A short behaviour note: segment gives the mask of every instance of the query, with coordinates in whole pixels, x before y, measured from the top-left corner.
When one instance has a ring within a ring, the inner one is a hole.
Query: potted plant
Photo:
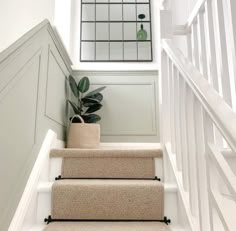
[[[66,99],[71,106],[75,114],[70,118],[71,121],[68,133],[67,142],[67,148],[95,148],[99,146],[100,142],[100,125],[95,123],[101,120],[101,117],[94,113],[102,108],[101,100],[103,100],[103,96],[100,92],[105,89],[105,87],[101,87],[89,92],[88,91],[90,86],[90,82],[87,76],[79,80],[78,85],[73,76],[69,76],[68,80],[69,82],[70,88],[72,92],[76,99],[76,102],[69,99]]]
[[[88,77],[84,77],[79,80],[78,84],[77,84],[73,76],[70,75],[68,79],[71,91],[76,98],[76,102],[70,101],[72,100],[67,100],[71,106],[74,112],[74,114],[80,115],[83,119],[85,123],[95,123],[101,120],[101,118],[99,115],[95,114],[95,112],[101,109],[103,105],[101,103],[103,99],[103,95],[101,93],[105,88],[104,86],[89,92],[88,91],[90,87],[90,82]],[[75,118],[72,122],[76,123],[76,122],[80,123],[80,120]]]

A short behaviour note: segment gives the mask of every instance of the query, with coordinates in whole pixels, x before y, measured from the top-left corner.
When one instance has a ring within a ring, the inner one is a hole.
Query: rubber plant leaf
[[[94,99],[100,102],[103,100],[103,95],[100,93],[99,93],[92,95],[87,97],[86,95],[85,99],[86,98]]]
[[[102,108],[103,105],[101,104],[97,104],[90,106],[85,113],[92,113],[97,111]]]
[[[93,105],[99,104],[100,102],[98,100],[90,98],[83,98],[81,99],[83,103],[83,106],[88,107],[92,106]]]
[[[73,93],[76,98],[79,98],[79,92],[77,88],[77,84],[74,78],[70,75],[69,78],[69,84],[71,89]]]
[[[78,90],[82,93],[84,93],[88,91],[90,85],[89,78],[88,77],[84,77],[79,81],[78,86]]]
[[[95,123],[101,120],[101,117],[99,115],[95,114],[92,114],[88,115],[84,115],[82,116],[85,122],[88,123]]]
[[[90,96],[95,95],[105,89],[107,87],[103,86],[105,87],[101,87],[92,91],[85,96],[85,97],[89,97]]]

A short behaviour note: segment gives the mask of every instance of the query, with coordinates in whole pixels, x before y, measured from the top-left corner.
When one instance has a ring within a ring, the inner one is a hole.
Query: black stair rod
[[[154,177],[156,178],[90,178],[86,177],[82,178],[81,177],[77,178],[64,178],[60,176],[62,175],[60,175],[54,179],[57,181],[58,180],[154,180],[161,181],[161,179],[156,176]]]
[[[113,220],[98,219],[100,220],[94,219],[52,219],[52,218],[49,214],[48,218],[46,218],[45,217],[44,222],[48,224],[54,222],[162,222],[168,225],[171,223],[171,220],[169,219],[165,216],[163,220],[127,220],[117,220],[111,219]]]

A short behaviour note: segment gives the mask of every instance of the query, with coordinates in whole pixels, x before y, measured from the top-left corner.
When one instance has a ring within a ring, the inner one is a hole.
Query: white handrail
[[[189,60],[185,58],[183,54],[173,45],[171,41],[167,40],[162,40],[162,46],[165,51],[181,73],[183,77],[188,84],[194,92],[196,96],[202,104],[204,108],[209,114],[209,115],[212,120],[224,137],[229,144],[233,151],[236,151],[236,126],[231,126],[236,123],[236,115],[230,107],[208,83],[201,73],[197,70]]]
[[[193,9],[192,12],[189,17],[186,24],[185,25],[186,29],[192,28],[191,27],[192,25],[195,21],[200,11],[201,13],[202,9],[203,11],[204,5],[207,0],[198,0]]]
[[[212,159],[219,170],[221,174],[224,179],[224,181],[228,186],[228,187],[233,195],[236,196],[236,177],[233,172],[228,165],[222,154],[217,147],[213,144],[208,144],[210,150],[209,155],[211,159]]]

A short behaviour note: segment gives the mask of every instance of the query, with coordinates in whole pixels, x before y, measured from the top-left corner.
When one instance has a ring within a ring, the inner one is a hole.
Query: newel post
[[[162,42],[166,39],[172,39],[172,15],[170,9],[170,1],[164,0],[159,8],[159,16],[160,14],[159,23],[160,21],[159,28],[159,85],[159,102],[160,124],[160,142],[163,146],[164,156],[163,154],[164,182],[169,182],[172,178],[168,169],[171,167],[168,164],[166,152],[165,148],[165,144],[171,141],[171,128],[170,123],[171,119],[170,108],[170,80],[172,72],[171,70],[172,64],[171,60],[168,57],[165,51],[162,46]]]
[[[162,46],[162,41],[165,39],[170,39],[172,36],[172,17],[171,12],[169,9],[169,3],[170,2],[165,0],[160,3],[159,12],[160,17],[159,20],[160,24],[159,25],[159,48],[160,46],[159,53],[159,70],[160,68],[159,77],[159,96],[160,118],[160,141],[163,145],[164,144],[170,141],[170,118],[169,95],[169,71],[170,63],[166,53],[163,49]]]

